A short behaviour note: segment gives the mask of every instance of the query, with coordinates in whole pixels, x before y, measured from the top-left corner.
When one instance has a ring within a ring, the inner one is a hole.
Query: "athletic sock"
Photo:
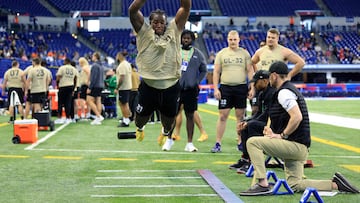
[[[130,119],[128,118],[123,118],[122,122],[126,124],[127,125],[129,125],[130,121]]]

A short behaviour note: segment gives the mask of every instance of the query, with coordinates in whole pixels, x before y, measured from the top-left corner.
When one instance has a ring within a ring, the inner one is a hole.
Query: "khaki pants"
[[[332,180],[317,180],[303,179],[304,167],[304,163],[308,155],[308,150],[306,146],[297,142],[289,141],[283,139],[279,139],[266,137],[251,137],[247,142],[247,146],[248,152],[250,156],[251,161],[254,167],[254,180],[256,181],[259,179],[265,179],[266,177],[265,158],[264,154],[274,157],[280,158],[284,160],[284,165],[285,177],[287,182],[292,189],[296,192],[300,192],[304,191],[308,187],[312,187],[318,190],[323,191],[331,191],[332,187]]]

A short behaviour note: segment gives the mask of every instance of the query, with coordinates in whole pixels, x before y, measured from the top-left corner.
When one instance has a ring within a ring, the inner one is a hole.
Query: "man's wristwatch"
[[[281,133],[280,134],[281,138],[284,139],[288,139],[289,136],[287,135],[283,132]]]

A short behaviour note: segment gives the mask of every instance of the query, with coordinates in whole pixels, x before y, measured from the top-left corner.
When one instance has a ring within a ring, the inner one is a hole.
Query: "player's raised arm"
[[[136,33],[137,32],[141,29],[141,28],[144,22],[144,17],[141,11],[140,10],[143,6],[145,4],[146,0],[134,0],[130,6],[129,5],[128,11],[130,19],[130,21]]]
[[[177,12],[175,17],[175,21],[179,30],[182,31],[184,28],[190,14],[191,4],[191,0],[181,0],[180,3],[180,7]]]

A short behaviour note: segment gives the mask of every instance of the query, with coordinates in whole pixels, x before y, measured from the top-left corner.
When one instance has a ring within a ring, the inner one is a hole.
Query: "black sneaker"
[[[244,158],[242,158],[238,160],[238,162],[229,166],[229,169],[235,169],[233,170],[241,168],[243,165],[249,162],[249,160]]]
[[[251,165],[251,164],[252,163],[248,162],[246,163],[241,167],[238,169],[237,168],[237,173],[240,174],[246,174]]]
[[[129,124],[124,124],[126,123],[122,122],[120,123],[119,123],[117,127],[129,127]]]
[[[332,181],[336,183],[340,192],[355,193],[360,193],[360,192],[355,186],[351,185],[348,181],[343,175],[338,172],[336,172],[333,177]]]
[[[264,195],[268,195],[272,194],[272,190],[271,190],[270,186],[266,187],[264,187],[260,185],[257,182],[256,184],[252,186],[252,187],[245,191],[238,193],[242,196],[255,196]]]

